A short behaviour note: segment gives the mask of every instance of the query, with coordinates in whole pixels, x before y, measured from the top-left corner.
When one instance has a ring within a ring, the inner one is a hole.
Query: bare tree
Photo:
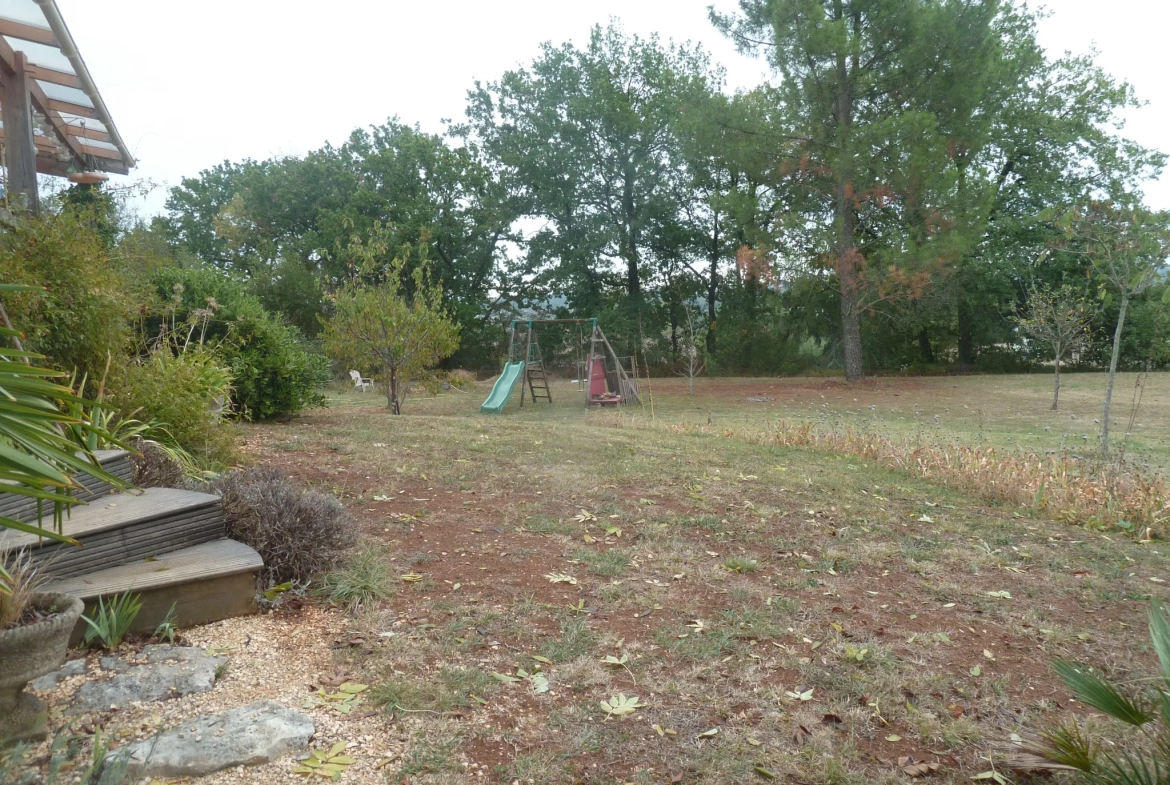
[[[702,374],[705,368],[705,360],[704,351],[700,346],[696,328],[696,317],[702,318],[694,312],[690,304],[686,303],[683,307],[686,319],[681,336],[680,349],[683,365],[678,374],[688,379],[688,395],[694,395],[694,382],[696,377]]]
[[[1029,294],[1027,311],[1016,321],[1023,334],[1050,347],[1054,361],[1054,381],[1052,410],[1058,410],[1061,362],[1066,355],[1084,349],[1090,341],[1088,328],[1093,314],[1070,287],[1066,286],[1056,290],[1034,287]]]
[[[1155,213],[1143,208],[1105,202],[1094,202],[1071,211],[1062,219],[1077,250],[1087,256],[1101,282],[1103,298],[1107,304],[1115,294],[1119,300],[1119,311],[1114,336],[1102,416],[1101,443],[1103,457],[1108,457],[1111,401],[1114,387],[1125,318],[1130,301],[1157,282],[1170,252],[1170,213]]]

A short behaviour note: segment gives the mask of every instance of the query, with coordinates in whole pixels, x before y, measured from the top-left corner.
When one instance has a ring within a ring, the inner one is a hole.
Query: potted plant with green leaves
[[[86,402],[64,383],[64,373],[33,364],[44,357],[21,349],[17,331],[0,326],[0,337],[13,342],[17,348],[0,348],[0,488],[5,492],[37,499],[37,522],[31,523],[0,516],[0,743],[36,738],[45,732],[44,704],[23,690],[29,681],[58,668],[65,658],[70,633],[84,609],[80,598],[38,591],[39,573],[27,553],[5,551],[3,529],[35,534],[46,538],[77,544],[63,534],[63,513],[79,500],[73,494],[82,488],[74,476],[83,473],[122,488],[126,484],[103,469],[91,450],[78,446],[77,435],[102,430],[84,418],[67,413]],[[37,288],[0,283],[0,292],[29,291]]]

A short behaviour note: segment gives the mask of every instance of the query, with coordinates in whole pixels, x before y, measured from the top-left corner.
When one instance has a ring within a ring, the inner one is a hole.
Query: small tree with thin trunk
[[[678,374],[688,379],[688,395],[694,395],[694,384],[696,377],[702,374],[705,368],[705,360],[703,348],[701,348],[696,324],[697,319],[702,319],[701,315],[695,313],[689,303],[683,306],[686,320],[682,332],[679,350],[682,360],[682,367]]]
[[[1054,381],[1052,410],[1058,410],[1061,362],[1068,354],[1082,350],[1088,345],[1090,337],[1088,330],[1092,315],[1089,309],[1070,287],[1065,286],[1058,289],[1034,288],[1030,291],[1026,312],[1016,320],[1023,334],[1050,347],[1054,361]]]
[[[1107,306],[1115,295],[1119,302],[1118,318],[1114,332],[1101,424],[1101,446],[1103,456],[1108,457],[1111,405],[1126,314],[1130,302],[1156,282],[1170,252],[1170,213],[1149,211],[1143,208],[1111,202],[1092,202],[1067,212],[1062,220],[1070,240],[1070,248],[1087,256],[1100,282],[1102,300]]]
[[[383,233],[376,226],[371,243],[365,245],[355,238],[350,247],[360,261],[358,272],[333,298],[333,317],[326,321],[323,337],[328,350],[338,360],[347,363],[376,363],[380,368],[386,390],[388,408],[396,415],[401,413],[404,383],[454,353],[459,344],[459,328],[448,316],[442,306],[442,287],[431,279],[425,241],[420,242],[418,252],[419,259],[408,276],[407,267],[412,248],[404,246],[402,253],[386,264],[378,261],[386,246],[379,244]]]

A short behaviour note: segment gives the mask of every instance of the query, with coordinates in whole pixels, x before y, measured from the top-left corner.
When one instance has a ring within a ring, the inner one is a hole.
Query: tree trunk
[[[927,329],[924,326],[920,331],[918,338],[921,358],[924,363],[932,365],[935,361],[929,336]]]
[[[1107,458],[1109,454],[1109,434],[1111,402],[1119,357],[1121,337],[1129,300],[1128,293],[1123,291],[1119,312],[1117,325],[1115,331],[1103,409],[1101,439],[1102,455]]]
[[[1054,366],[1055,370],[1054,377],[1054,389],[1053,400],[1051,408],[1054,412],[1058,410],[1058,404],[1060,385],[1060,364],[1062,352],[1058,348],[1055,355],[1055,361]]]
[[[717,284],[717,274],[714,269],[711,272],[711,279],[708,285],[707,304],[707,311],[708,329],[706,333],[706,346],[709,356],[714,353],[716,346],[716,337],[715,333],[717,325],[716,312]]]
[[[400,407],[398,391],[399,382],[396,368],[389,368],[389,379],[387,387],[388,405],[393,415],[400,415]]]
[[[958,334],[958,358],[960,366],[965,369],[970,369],[975,366],[977,359],[977,353],[973,331],[973,315],[970,307],[963,298],[959,298],[957,310]]]
[[[837,270],[841,294],[842,337],[846,381],[861,381],[864,372],[861,345],[859,295],[856,269],[859,256],[855,244],[855,224],[854,220],[850,133],[851,119],[851,90],[846,48],[842,46],[837,55],[837,109],[838,141],[836,173],[837,185],[836,220],[838,228],[838,257]],[[843,14],[841,1],[837,0],[835,7],[836,18],[841,19]]]

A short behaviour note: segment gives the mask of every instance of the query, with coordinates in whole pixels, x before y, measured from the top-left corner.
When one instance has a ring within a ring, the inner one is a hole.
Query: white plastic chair
[[[353,381],[355,390],[360,390],[363,392],[367,392],[369,388],[373,383],[372,379],[361,376],[360,372],[356,370],[350,370],[349,373],[351,380]]]

